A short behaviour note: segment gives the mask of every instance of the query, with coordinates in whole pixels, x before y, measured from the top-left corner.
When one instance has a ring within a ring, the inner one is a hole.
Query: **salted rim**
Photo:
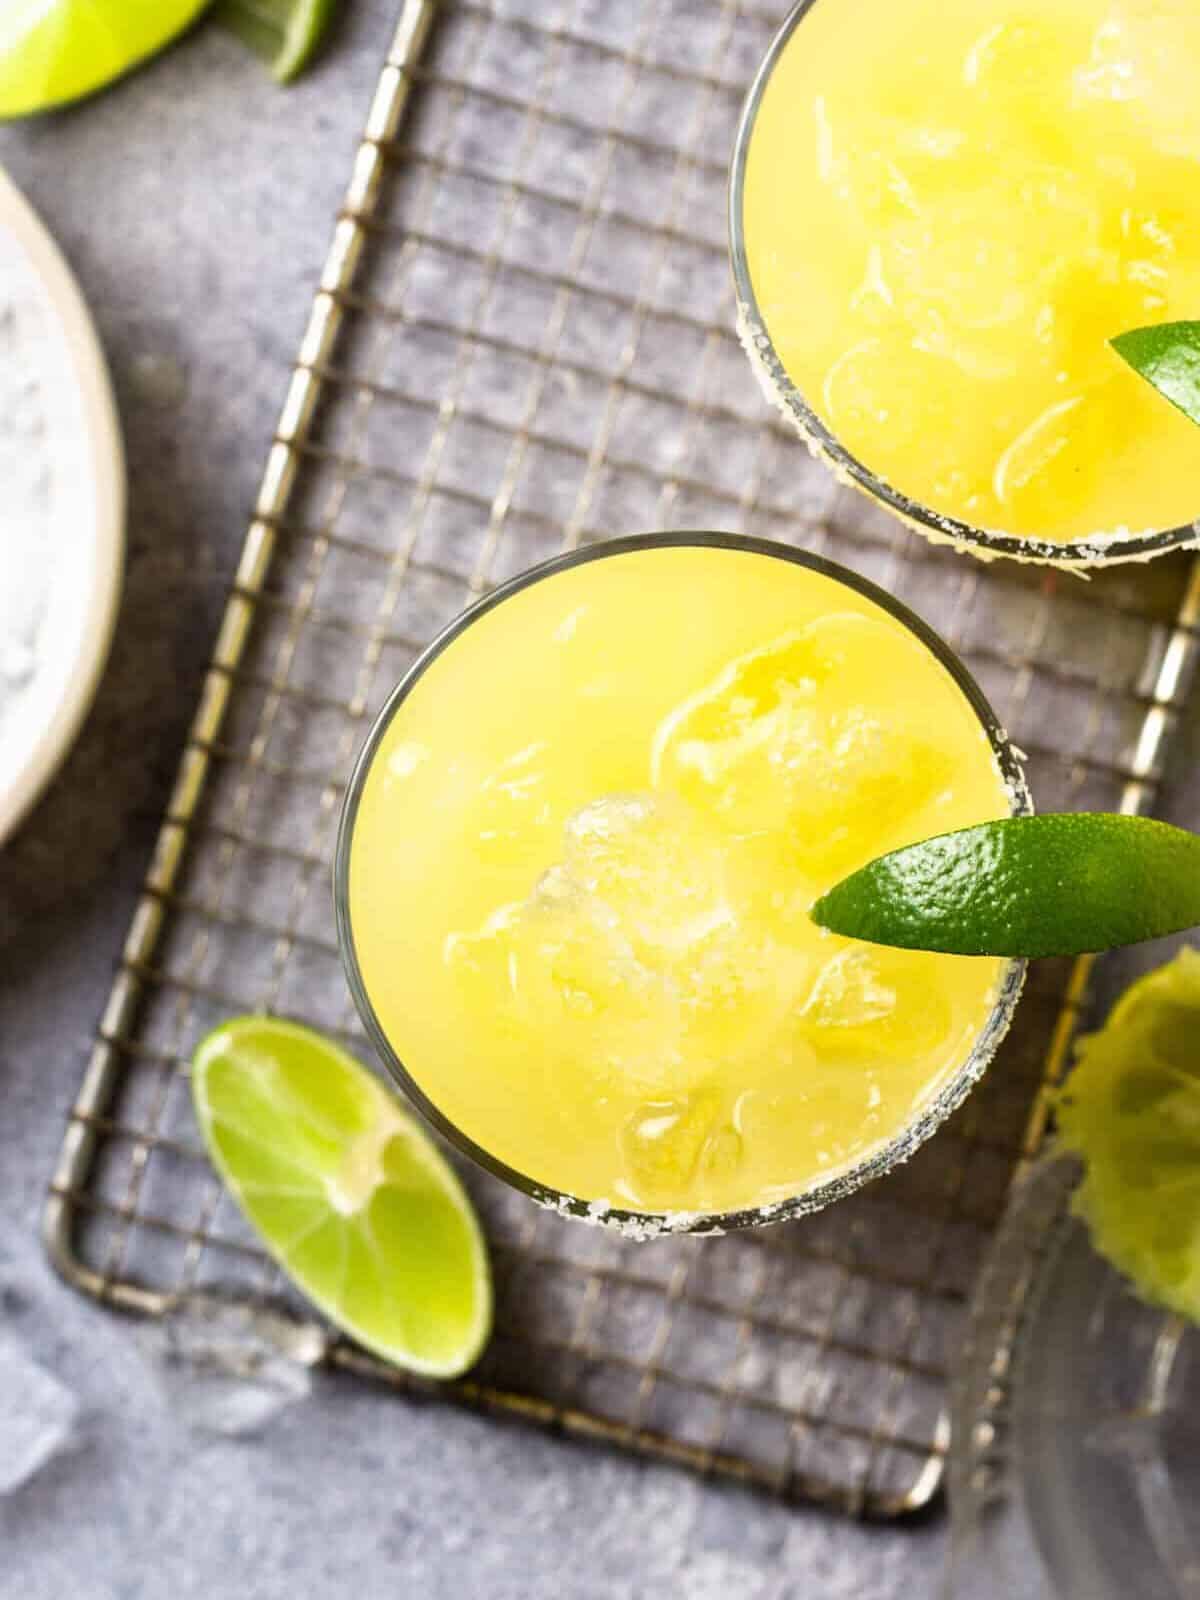
[[[735,135],[728,187],[728,236],[737,303],[737,333],[767,400],[797,429],[811,453],[831,469],[839,481],[856,486],[934,544],[948,544],[986,561],[1001,557],[1073,570],[1147,560],[1172,551],[1200,549],[1200,520],[1172,530],[1143,533],[1100,533],[1064,543],[980,528],[942,514],[910,498],[871,471],[842,444],[807,402],[788,374],[775,349],[755,295],[745,244],[743,213],[745,175],[754,124],[770,77],[791,36],[818,0],[799,0],[778,30],[761,63],[745,99]]]
[[[57,459],[55,524],[73,530],[68,545],[71,559],[60,565],[52,580],[42,632],[43,656],[18,710],[21,743],[11,776],[0,771],[0,845],[12,833],[57,770],[75,738],[93,698],[109,649],[115,623],[124,562],[125,484],[124,457],[117,412],[103,353],[83,297],[63,256],[30,205],[0,167],[0,230],[16,242],[39,294],[48,334],[48,359],[41,377]]]
[[[717,1234],[812,1213],[847,1195],[907,1159],[956,1108],[985,1070],[1010,1024],[1024,980],[1026,962],[1006,961],[990,1014],[965,1061],[914,1121],[874,1155],[794,1195],[759,1207],[712,1213],[638,1211],[615,1206],[602,1196],[589,1200],[561,1192],[518,1171],[479,1145],[444,1114],[410,1074],[388,1038],[369,997],[355,947],[349,905],[349,874],[354,825],[368,774],[393,717],[432,663],[475,621],[532,584],[575,566],[648,548],[721,548],[793,562],[849,587],[908,628],[945,669],[976,714],[987,738],[1008,796],[1011,816],[1032,814],[1033,805],[1019,757],[986,698],[964,665],[934,630],[905,605],[863,577],[827,559],[771,541],[718,532],[643,533],[610,540],[552,558],[507,581],[463,612],[436,637],[399,681],[375,719],[352,770],[341,810],[332,871],[338,947],[354,1001],[367,1033],[390,1074],[430,1123],[452,1144],[485,1170],[550,1210],[612,1228],[630,1238],[645,1239],[668,1233]]]

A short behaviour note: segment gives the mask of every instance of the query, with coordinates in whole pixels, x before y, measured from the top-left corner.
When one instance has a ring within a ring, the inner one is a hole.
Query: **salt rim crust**
[[[927,507],[921,507],[925,520],[905,513],[902,508],[883,502],[893,515],[932,544],[946,546],[988,564],[996,560],[1010,560],[1029,565],[1047,565],[1087,581],[1089,567],[1151,561],[1171,552],[1200,550],[1200,519],[1192,525],[1191,536],[1159,549],[1122,550],[1123,545],[1155,535],[1118,530],[1069,541],[1052,541],[1006,534],[999,530],[979,530],[980,534],[1010,539],[1027,549],[992,549],[961,533],[952,520]],[[811,453],[842,485],[870,494],[870,488],[829,451],[827,444],[814,433],[773,370],[781,365],[763,321],[753,306],[740,297],[736,307],[736,333],[760,387],[770,406],[787,421]]]
[[[686,1211],[636,1213],[618,1207],[605,1198],[582,1201],[541,1187],[533,1190],[530,1197],[543,1210],[610,1231],[630,1240],[643,1241],[672,1235],[721,1236],[729,1232],[813,1214],[908,1161],[935,1130],[959,1106],[984,1073],[1007,1032],[1026,980],[1027,962],[1008,961],[992,994],[992,1011],[967,1060],[956,1076],[898,1136],[865,1161],[853,1162],[801,1193],[742,1210],[719,1213]],[[1018,807],[1028,795],[1009,785]]]

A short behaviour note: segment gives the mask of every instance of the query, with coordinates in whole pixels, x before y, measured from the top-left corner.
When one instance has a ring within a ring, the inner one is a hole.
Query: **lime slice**
[[[73,101],[105,86],[164,47],[205,9],[209,0],[121,0],[121,4],[106,4],[93,0],[8,0],[0,6],[0,119],[23,116]]]
[[[1110,341],[1112,348],[1150,384],[1194,422],[1200,423],[1200,321],[1178,321],[1131,330]]]
[[[813,905],[812,920],[839,934],[889,946],[970,955],[1035,957],[1093,952],[1170,934],[1200,923],[1200,837],[1156,820],[1112,814],[1080,813],[1004,819],[941,835],[882,856],[840,882]]]
[[[318,48],[336,9],[336,0],[218,0],[214,14],[224,26],[263,59],[279,82],[291,82],[309,62]]]
[[[306,1027],[253,1015],[222,1024],[199,1045],[193,1063],[193,1094],[198,1120],[210,1155],[233,1195],[282,1267],[329,1318],[362,1345],[393,1364],[430,1376],[447,1377],[461,1373],[477,1359],[490,1332],[492,1295],[485,1244],[468,1199],[447,1162],[391,1095],[352,1057]]]
[[[1080,1041],[1077,1063],[1057,1101],[1059,1142],[1082,1157],[1086,1172],[1075,1197],[1075,1210],[1088,1222],[1097,1250],[1127,1275],[1143,1296],[1200,1322],[1200,952],[1185,948],[1175,960],[1132,985],[1116,1005],[1102,1031]]]

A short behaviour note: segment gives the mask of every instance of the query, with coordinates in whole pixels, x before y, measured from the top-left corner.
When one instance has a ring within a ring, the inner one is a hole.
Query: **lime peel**
[[[192,1063],[193,1100],[206,1148],[229,1190],[273,1257],[330,1320],[369,1350],[398,1366],[432,1377],[455,1377],[476,1361],[491,1331],[492,1282],[482,1232],[456,1175],[425,1133],[357,1060],[310,1029],[272,1017],[250,1016],[224,1023],[200,1042]]]
[[[876,859],[838,883],[812,906],[812,920],[836,933],[884,945],[954,954],[1018,957],[1068,956],[1107,949],[1167,935],[1200,924],[1200,836],[1153,819],[1103,813],[1073,813],[1007,818],[927,839]]]
[[[265,61],[276,80],[282,83],[292,82],[311,60],[321,45],[336,9],[336,0],[217,0],[214,15],[225,28]]]
[[[1079,1041],[1077,1064],[1057,1098],[1059,1144],[1081,1157],[1086,1172],[1073,1200],[1076,1213],[1088,1223],[1096,1249],[1129,1278],[1142,1297],[1200,1322],[1200,1045],[1200,951],[1185,947],[1174,960],[1134,983],[1118,1002],[1102,1030]]]
[[[1195,423],[1200,424],[1200,321],[1178,321],[1133,329],[1110,340],[1112,349],[1166,399]]]

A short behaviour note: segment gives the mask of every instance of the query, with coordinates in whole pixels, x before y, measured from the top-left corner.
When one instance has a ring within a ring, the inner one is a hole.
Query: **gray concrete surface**
[[[323,1378],[313,1399],[282,1417],[259,1439],[236,1442],[197,1439],[169,1416],[133,1327],[62,1287],[45,1267],[35,1235],[43,1194],[196,690],[368,95],[392,26],[393,0],[355,0],[327,64],[286,96],[220,34],[205,29],[116,92],[77,111],[0,133],[0,157],[43,214],[75,265],[108,346],[128,441],[132,491],[128,581],[114,657],[84,738],[34,818],[0,856],[0,1297],[5,1319],[83,1404],[79,1445],[0,1507],[0,1597],[190,1597],[412,1596],[421,1600],[635,1600],[660,1593],[692,1600],[872,1600],[931,1591],[942,1548],[942,1526],[887,1531],[790,1508],[501,1422],[386,1397],[349,1379]]]

